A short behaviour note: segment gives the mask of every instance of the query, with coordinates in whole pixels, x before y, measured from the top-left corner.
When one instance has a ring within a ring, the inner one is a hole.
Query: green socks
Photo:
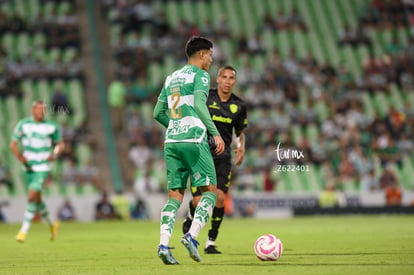
[[[171,198],[168,199],[168,200],[161,211],[160,230],[160,244],[163,245],[168,246],[169,240],[172,234],[172,232],[174,228],[176,217],[177,210],[178,210],[181,204],[180,202],[175,199]]]

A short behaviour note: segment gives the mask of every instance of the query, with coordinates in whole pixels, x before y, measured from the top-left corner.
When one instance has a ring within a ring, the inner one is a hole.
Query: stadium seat
[[[382,117],[386,115],[388,111],[389,107],[389,100],[388,100],[386,95],[383,93],[379,91],[377,91],[373,96],[375,106],[376,110]]]
[[[390,87],[390,100],[392,104],[397,110],[401,111],[404,109],[404,105],[400,90],[399,89],[396,84],[392,84]]]

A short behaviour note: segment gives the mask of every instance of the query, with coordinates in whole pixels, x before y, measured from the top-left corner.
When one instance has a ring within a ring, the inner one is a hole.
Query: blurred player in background
[[[58,222],[52,223],[46,206],[42,199],[42,190],[51,168],[50,163],[56,159],[63,150],[63,144],[58,126],[52,121],[45,119],[45,104],[41,101],[36,101],[32,103],[32,116],[19,121],[12,135],[12,140],[10,144],[10,149],[16,157],[25,167],[25,172],[26,182],[28,189],[28,203],[25,210],[22,226],[16,237],[16,241],[24,242],[34,217],[37,212],[41,215],[48,224],[50,228],[51,240],[56,238],[58,226]]]
[[[207,132],[212,136],[216,145],[215,153],[219,155],[224,151],[225,144],[211,118],[208,111],[206,104],[210,83],[210,77],[207,72],[212,62],[212,42],[202,37],[192,37],[187,42],[185,49],[188,60],[187,64],[167,77],[154,110],[154,118],[167,129],[165,134],[164,157],[167,168],[168,194],[168,200],[161,211],[160,232],[160,244],[158,250],[158,255],[165,264],[179,264],[170,252],[169,242],[175,224],[177,211],[181,205],[189,176],[193,187],[199,187],[202,193],[200,201],[195,210],[194,218],[188,231],[180,241],[186,247],[192,259],[199,262],[201,260],[197,249],[198,243],[196,239],[200,231],[208,220],[216,203],[216,174],[213,160],[207,139]]]
[[[236,83],[236,70],[232,67],[227,65],[219,69],[217,77],[217,88],[210,90],[207,101],[207,105],[211,116],[225,143],[225,150],[223,154],[217,155],[214,150],[214,146],[211,147],[216,170],[217,184],[217,201],[211,219],[211,228],[208,233],[208,239],[205,246],[204,252],[207,254],[222,254],[216,249],[215,242],[218,235],[218,231],[224,216],[224,201],[229,188],[231,176],[231,145],[234,131],[236,138],[236,145],[234,153],[234,164],[239,165],[243,162],[245,150],[245,137],[243,132],[247,125],[247,110],[246,105],[242,99],[231,92]],[[201,194],[200,189],[192,187],[193,198],[189,205],[189,213],[183,225],[183,230],[186,234],[193,219],[195,206],[199,203]]]

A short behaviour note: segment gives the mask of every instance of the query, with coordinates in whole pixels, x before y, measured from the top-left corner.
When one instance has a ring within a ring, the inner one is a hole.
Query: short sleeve
[[[210,76],[206,71],[202,70],[200,70],[196,75],[194,81],[194,92],[199,91],[203,91],[208,97],[210,86]]]

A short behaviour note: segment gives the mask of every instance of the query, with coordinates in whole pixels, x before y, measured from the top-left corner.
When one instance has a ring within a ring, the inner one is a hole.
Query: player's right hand
[[[223,153],[225,148],[225,144],[223,140],[219,134],[218,136],[214,136],[214,140],[216,145],[215,152],[218,156],[219,155]]]

